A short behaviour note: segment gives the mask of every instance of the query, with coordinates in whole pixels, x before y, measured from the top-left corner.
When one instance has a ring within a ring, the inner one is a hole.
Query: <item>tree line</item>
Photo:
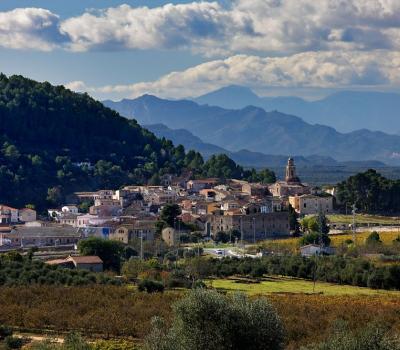
[[[349,207],[354,204],[358,210],[364,213],[380,213],[384,214],[400,212],[400,180],[392,180],[386,178],[373,169],[370,169],[365,172],[357,174],[338,184],[337,189],[337,198],[339,201],[339,205],[344,209],[345,206]]]

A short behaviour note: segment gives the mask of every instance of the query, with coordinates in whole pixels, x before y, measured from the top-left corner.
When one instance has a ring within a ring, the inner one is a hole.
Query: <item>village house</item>
[[[135,239],[139,239],[143,238],[144,241],[153,241],[156,230],[156,225],[155,227],[156,221],[154,220],[134,220],[134,223],[125,223],[118,226],[114,230],[114,232],[110,233],[109,239],[119,241],[127,244],[131,241]]]
[[[20,222],[32,222],[37,220],[37,215],[36,211],[30,208],[22,208],[24,209],[20,209],[18,213]]]
[[[297,213],[302,216],[304,215],[317,214],[320,212],[327,214],[333,213],[333,197],[327,194],[325,195],[317,195],[305,194],[307,195],[293,196],[289,196],[289,201],[290,205],[294,208]]]
[[[206,189],[210,189],[218,183],[218,180],[216,179],[203,179],[199,180],[189,180],[187,183],[186,188],[191,192],[199,193],[201,190]]]
[[[36,247],[46,246],[75,245],[81,238],[81,236],[76,229],[70,226],[50,225],[34,226],[18,225],[13,227],[10,233],[3,234],[3,238],[9,241],[11,246],[28,247],[38,246]]]
[[[215,236],[219,231],[228,232],[232,230],[236,230],[243,233],[244,240],[252,240],[255,238],[256,240],[280,236],[285,236],[290,234],[288,212],[261,213],[261,212],[244,213],[240,210],[236,210],[232,211],[217,211],[207,216],[211,235]]]
[[[180,238],[179,236],[179,232],[175,230],[175,229],[171,227],[167,227],[162,230],[162,238],[165,243],[169,246],[177,246],[179,243]]]
[[[78,207],[74,205],[66,205],[61,208],[62,213],[67,214],[78,214],[79,212]]]
[[[269,192],[268,190],[268,186],[257,183],[249,183],[245,182],[242,186],[242,192],[247,194],[251,196],[259,197],[263,197],[271,194]]]
[[[0,224],[6,225],[14,223],[18,223],[18,209],[14,208],[4,205],[0,205]]]
[[[309,257],[317,255],[333,255],[335,252],[334,248],[330,247],[323,246],[315,244],[309,244],[304,246],[300,247],[300,250],[301,256],[305,257]]]
[[[103,272],[103,262],[100,257],[96,256],[69,256],[64,259],[55,259],[44,262],[49,265],[55,265],[60,266],[66,268],[73,268],[81,270],[87,270],[91,272]]]

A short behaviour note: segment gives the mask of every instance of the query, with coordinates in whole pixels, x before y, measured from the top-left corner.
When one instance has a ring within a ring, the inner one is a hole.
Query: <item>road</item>
[[[231,248],[205,248],[203,253],[209,254],[213,256],[218,258],[229,257],[233,257],[242,258],[243,256],[244,255],[239,252],[235,251]],[[256,255],[246,254],[245,253],[244,257],[250,257],[255,258],[260,257]]]

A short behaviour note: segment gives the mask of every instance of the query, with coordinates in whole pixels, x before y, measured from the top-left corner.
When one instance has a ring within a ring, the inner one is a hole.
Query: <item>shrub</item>
[[[146,291],[148,293],[163,292],[164,290],[164,285],[160,282],[148,279],[143,279],[138,285],[138,290],[144,292],[142,291]]]
[[[264,349],[275,350],[283,349],[283,342],[284,336],[282,324],[274,309],[265,299],[251,300],[241,293],[231,297],[222,295],[215,291],[200,289],[194,289],[184,298],[179,301],[173,306],[174,320],[171,328],[167,329],[164,322],[158,318],[154,320],[152,331],[146,339],[145,348],[149,350],[168,350],[172,349],[189,350],[202,350],[223,349],[237,350],[241,349],[252,350]]]
[[[1,340],[7,337],[12,335],[13,333],[12,329],[9,327],[2,325],[0,327],[0,340]]]
[[[24,342],[25,341],[21,338],[13,337],[14,336],[9,336],[5,338],[6,349],[19,349],[23,346]]]

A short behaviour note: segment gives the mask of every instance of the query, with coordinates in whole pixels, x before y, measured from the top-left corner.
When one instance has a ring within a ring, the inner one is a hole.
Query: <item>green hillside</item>
[[[77,94],[61,86],[53,86],[48,83],[41,83],[18,76],[7,77],[0,74],[0,202],[20,206],[32,203],[40,207],[59,204],[67,194],[77,190],[86,190],[104,188],[116,188],[127,183],[144,183],[155,174],[170,172],[179,173],[183,166],[188,166],[196,158],[202,163],[201,156],[192,152],[186,156],[183,147],[174,147],[171,141],[157,138],[151,133],[138,125],[136,121],[125,119],[85,94]]]
[[[22,206],[32,204],[41,209],[63,203],[67,195],[75,191],[109,188],[115,189],[128,184],[158,183],[160,176],[166,173],[180,174],[183,169],[193,170],[194,176],[230,177],[247,178],[256,181],[274,181],[274,173],[264,171],[257,174],[254,170],[245,170],[226,156],[214,156],[205,163],[198,152],[190,151],[186,153],[183,146],[174,146],[171,141],[157,138],[154,134],[143,128],[134,120],[128,120],[86,94],[75,93],[61,86],[53,86],[47,82],[41,83],[19,76],[7,77],[1,73],[0,78],[0,202],[15,206]]]

